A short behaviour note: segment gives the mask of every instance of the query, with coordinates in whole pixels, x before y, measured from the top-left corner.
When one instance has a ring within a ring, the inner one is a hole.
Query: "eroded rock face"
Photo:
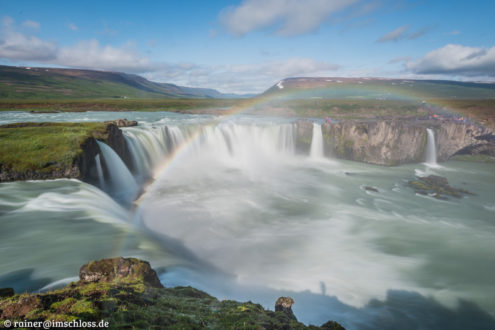
[[[472,124],[467,124],[454,121],[447,121],[405,120],[394,120],[344,121],[337,123],[322,123],[322,130],[324,141],[324,152],[326,156],[381,165],[398,165],[408,163],[419,163],[424,161],[427,138],[426,128],[430,128],[434,130],[438,161],[445,161],[457,153],[468,154],[485,154],[495,156],[495,138],[491,138],[492,134],[482,127]],[[297,133],[296,146],[299,153],[308,153],[311,144],[312,128],[312,123],[307,121],[297,121]]]
[[[160,282],[155,271],[153,270],[148,262],[133,258],[125,258],[121,257],[119,258],[105,259],[94,261],[84,265],[80,268],[79,275],[80,280],[86,282],[141,282],[152,287],[158,288],[162,288],[163,286]]]
[[[451,121],[446,121],[440,123],[434,128],[437,148],[437,159],[440,161],[445,161],[447,160],[459,151],[469,146],[490,144],[490,141],[484,140],[481,141],[476,138],[484,135],[488,132],[481,127],[470,124],[462,124]]]
[[[399,121],[380,121],[358,122],[351,121],[331,124],[325,123],[322,128],[325,144],[326,153],[334,156],[340,158],[382,165],[397,165],[405,163],[411,163],[423,161],[426,142],[426,131],[424,127],[412,121],[405,122]]]
[[[83,151],[74,161],[74,167],[77,171],[76,175],[71,176],[92,184],[97,185],[98,181],[95,159],[96,155],[100,154],[100,149],[94,137],[92,137],[85,140],[81,146]],[[127,166],[128,168],[132,170],[132,164],[130,152],[123,134],[119,127],[113,122],[107,122],[106,136],[101,139],[98,139],[109,145],[119,156]],[[101,164],[105,176],[108,176],[108,169],[105,162],[103,160]],[[124,121],[128,121],[125,119],[117,120],[115,122]],[[62,175],[59,177],[68,177]]]

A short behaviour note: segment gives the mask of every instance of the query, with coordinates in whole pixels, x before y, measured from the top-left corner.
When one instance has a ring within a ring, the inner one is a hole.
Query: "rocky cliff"
[[[366,121],[344,121],[336,123],[322,123],[322,131],[324,143],[324,152],[326,156],[381,165],[398,165],[406,163],[418,163],[424,161],[427,138],[427,128],[431,128],[435,133],[438,161],[445,161],[459,153],[485,153],[495,157],[494,139],[489,138],[491,133],[481,126],[453,121],[401,120],[381,121],[370,120]],[[307,153],[311,144],[312,130],[312,123],[300,120],[297,124],[297,133],[296,148],[301,153]]]
[[[131,171],[134,168],[131,159],[130,151],[123,134],[119,127],[137,126],[137,122],[123,119],[107,122],[106,136],[98,140],[102,141],[111,147],[119,156]],[[79,170],[79,175],[77,178],[89,183],[97,185],[98,181],[98,177],[95,160],[96,155],[100,153],[100,149],[96,142],[96,137],[88,137],[81,147],[83,151],[78,158],[74,160],[74,164]],[[102,161],[101,165],[105,176],[108,177],[108,169],[104,161]]]

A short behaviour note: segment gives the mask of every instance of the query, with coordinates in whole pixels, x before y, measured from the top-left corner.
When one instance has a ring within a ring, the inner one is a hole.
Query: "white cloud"
[[[145,74],[147,78],[154,81],[171,82],[180,85],[194,87],[211,87],[227,93],[258,93],[264,91],[278,81],[284,78],[298,76],[325,76],[330,75],[340,67],[330,63],[317,61],[313,59],[305,58],[290,58],[290,59],[252,64],[226,65],[216,66],[180,65],[169,65],[162,70]]]
[[[5,29],[10,27],[14,24],[14,20],[11,17],[7,16],[3,16],[2,19],[2,27]]]
[[[240,6],[231,6],[223,10],[220,14],[220,20],[230,33],[236,36],[242,36],[252,31],[263,28],[267,28],[275,26],[278,34],[288,36],[298,35],[310,32],[315,30],[326,20],[333,14],[338,12],[357,2],[359,0],[308,0],[304,1],[294,0],[244,0]]]
[[[413,32],[409,33],[410,25],[403,25],[388,33],[379,38],[377,41],[381,43],[386,42],[394,41],[395,42],[402,40],[413,40],[417,39],[421,37],[430,31],[434,27],[430,26],[427,26]]]
[[[96,69],[121,71],[132,72],[142,72],[154,70],[148,59],[144,57],[130,46],[126,46],[119,48],[107,45],[102,47],[97,40],[90,40],[88,41],[82,41],[73,46],[60,48],[56,60],[57,64],[74,67]]]
[[[68,26],[69,29],[73,31],[78,31],[79,27],[78,29],[78,26],[73,23],[69,23]]]
[[[53,43],[44,41],[34,36],[27,36],[19,32],[14,29],[14,20],[9,17],[2,17],[2,29],[0,33],[0,58],[5,58],[13,60],[23,60],[46,61],[54,59],[56,56],[57,46]],[[29,22],[36,23],[31,21],[27,21],[23,23]]]
[[[402,56],[391,59],[388,63],[389,64],[391,64],[402,63],[410,61],[411,57],[409,56]]]
[[[428,26],[414,32],[410,33],[407,37],[408,40],[412,40],[417,39],[421,37],[430,31],[433,28],[430,26]]]
[[[208,87],[231,93],[256,93],[261,92],[283,78],[298,76],[325,76],[330,75],[340,67],[334,64],[309,58],[295,58],[251,64],[206,66],[193,63],[183,62],[173,64],[152,62],[144,56],[131,44],[119,46],[103,45],[97,40],[84,40],[70,46],[61,47],[31,35],[20,33],[15,30],[15,22],[9,18],[5,18],[1,20],[3,26],[0,36],[0,58],[21,62],[27,60],[47,64],[77,68],[94,69],[139,73],[154,81],[174,83],[180,85],[194,87]]]
[[[384,35],[377,40],[377,42],[400,41],[399,40],[406,38],[406,34],[409,29],[409,25],[405,25],[399,27],[392,31]]]
[[[456,74],[466,76],[495,76],[495,46],[490,48],[478,48],[452,44],[449,44],[441,48],[429,52],[420,59],[416,61],[407,63],[405,68],[410,71],[419,74]]]
[[[26,27],[34,29],[39,29],[40,27],[40,23],[30,20],[27,20],[22,23],[22,24],[25,28]]]
[[[2,18],[2,29],[0,32],[0,58],[7,59],[14,61],[35,61],[48,64],[82,68],[132,72],[139,73],[157,69],[161,66],[158,64],[151,64],[148,59],[142,55],[130,45],[126,45],[119,47],[107,45],[100,45],[97,40],[81,41],[73,46],[59,47],[54,43],[41,40],[35,36],[26,34],[16,31],[14,21],[9,17]]]

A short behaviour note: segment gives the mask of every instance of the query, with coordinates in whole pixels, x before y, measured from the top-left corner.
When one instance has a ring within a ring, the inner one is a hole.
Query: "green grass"
[[[9,169],[15,171],[20,172],[28,170],[34,170],[42,172],[50,172],[56,168],[66,168],[72,164],[74,158],[81,152],[81,145],[86,138],[93,136],[102,138],[105,134],[107,124],[101,123],[24,123],[0,126],[0,164]]]
[[[0,100],[0,111],[65,111],[69,112],[86,111],[176,111],[187,110],[221,108],[231,107],[242,102],[242,100],[232,99],[191,99],[163,98],[161,99],[89,99],[81,100],[71,99],[67,100],[59,99],[40,99],[36,100],[14,99],[4,99]]]

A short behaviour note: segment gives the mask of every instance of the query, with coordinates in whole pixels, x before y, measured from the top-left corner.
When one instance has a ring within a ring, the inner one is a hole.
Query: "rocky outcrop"
[[[103,260],[94,261],[84,265],[80,268],[79,275],[80,280],[86,282],[120,282],[125,281],[130,282],[137,281],[156,288],[162,288],[163,286],[160,282],[157,275],[148,262],[133,258],[121,258],[101,259]]]
[[[412,120],[404,119],[402,120],[392,120],[344,121],[336,123],[326,123],[322,124],[325,156],[382,165],[398,165],[406,163],[415,163],[424,162],[427,137],[426,128],[434,129],[437,149],[437,160],[446,161],[455,154],[464,152],[483,153],[495,156],[495,142],[490,138],[480,138],[490,136],[488,131],[480,126],[453,121],[444,121]],[[308,153],[311,142],[312,132],[312,123],[307,121],[298,121],[297,128],[296,150],[300,153]]]
[[[293,312],[291,307],[294,303],[293,299],[289,297],[281,297],[279,298],[278,298],[275,304],[275,309],[276,313],[277,311],[285,313],[289,318],[296,320],[296,318]]]
[[[28,322],[51,320],[62,322],[69,322],[75,320],[86,324],[77,328],[95,327],[103,319],[111,329],[294,329],[329,329],[340,330],[345,329],[335,321],[328,321],[320,327],[314,326],[307,326],[297,321],[290,307],[294,302],[289,296],[278,299],[275,311],[266,310],[261,305],[250,302],[240,302],[229,300],[220,301],[206,293],[190,287],[165,288],[161,286],[155,272],[147,262],[132,258],[113,258],[91,262],[80,268],[80,281],[71,283],[63,289],[41,293],[28,294],[24,293],[6,298],[0,297],[0,324],[7,320]]]
[[[105,123],[110,124],[114,124],[118,127],[129,127],[136,126],[138,125],[137,121],[132,120],[128,120],[125,118],[123,119],[119,119],[111,121],[105,121]]]
[[[89,183],[97,185],[98,177],[96,166],[95,157],[100,153],[100,149],[96,141],[96,137],[90,137],[83,142],[82,147],[83,152],[74,160],[74,164],[79,170],[79,174],[77,178]],[[129,169],[133,169],[133,165],[129,148],[123,134],[122,130],[113,122],[107,123],[107,129],[104,137],[97,139],[109,145],[119,156],[127,166]],[[105,176],[108,177],[108,168],[103,160],[101,164]]]

